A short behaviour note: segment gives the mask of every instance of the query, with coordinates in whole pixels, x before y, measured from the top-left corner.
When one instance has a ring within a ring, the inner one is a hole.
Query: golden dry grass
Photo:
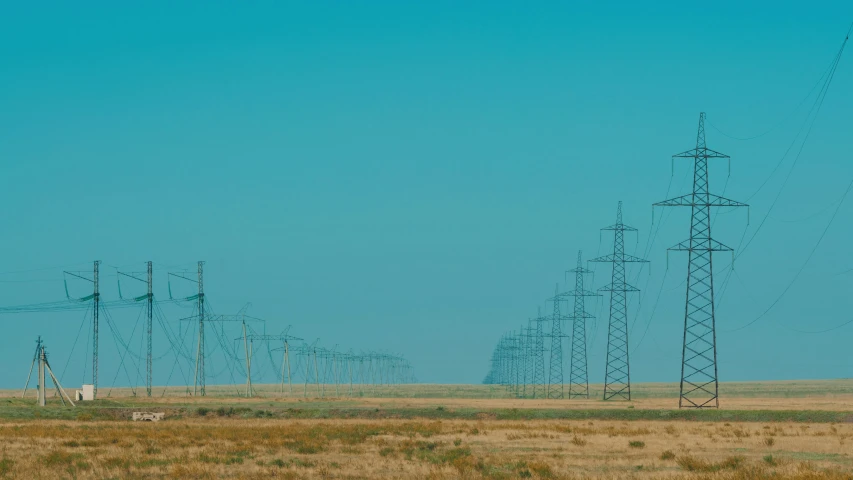
[[[640,383],[632,386],[633,402],[602,402],[599,385],[591,385],[590,400],[559,400],[516,398],[504,387],[485,385],[402,385],[377,387],[375,394],[372,387],[354,386],[354,396],[348,396],[348,386],[342,386],[337,397],[333,385],[324,386],[325,396],[321,397],[313,386],[304,397],[301,386],[295,386],[293,394],[279,392],[279,385],[256,385],[256,398],[240,397],[243,387],[209,386],[207,397],[191,397],[185,387],[167,387],[164,395],[157,394],[152,398],[134,397],[128,388],[101,389],[99,399],[120,401],[126,404],[158,404],[191,405],[195,404],[256,405],[268,401],[284,408],[299,408],[306,404],[334,404],[341,407],[388,408],[419,408],[441,406],[450,408],[503,409],[622,409],[628,406],[638,409],[675,409],[678,405],[678,384],[654,383]],[[783,381],[763,382],[729,382],[720,384],[720,410],[774,410],[853,411],[853,380],[836,380]],[[0,390],[0,399],[15,399],[20,397],[21,390]],[[154,392],[163,393],[158,386]]]
[[[398,479],[503,478],[689,479],[712,478],[731,479],[782,478],[794,479],[853,478],[853,460],[849,455],[853,441],[853,424],[711,423],[668,421],[552,421],[304,420],[245,419],[204,417],[164,421],[158,424],[111,421],[33,421],[0,423],[0,476],[7,478],[376,478]]]
[[[529,385],[517,394],[502,386],[496,385],[436,384],[374,385],[354,385],[350,396],[349,384],[341,385],[336,389],[334,385],[320,385],[295,383],[292,390],[285,384],[283,391],[281,385],[253,384],[256,397],[295,400],[309,398],[361,398],[410,400],[429,399],[446,399],[511,400],[520,396],[529,398],[533,389]],[[738,400],[746,404],[751,400],[778,399],[783,401],[805,399],[809,402],[813,399],[843,399],[848,406],[853,398],[853,379],[836,379],[832,380],[797,380],[741,382],[720,382],[721,407],[728,408],[731,401]],[[633,383],[632,396],[638,403],[654,405],[656,401],[661,401],[670,409],[673,405],[672,400],[678,398],[679,383]],[[208,397],[228,397],[232,399],[244,395],[245,385],[207,385]],[[185,399],[190,396],[192,387],[154,387],[155,397]],[[124,387],[102,387],[99,391],[99,398],[124,398],[132,395],[132,389]],[[601,399],[603,384],[590,384],[590,398]],[[0,390],[0,397],[19,397],[21,390]],[[64,385],[70,390],[74,385]]]

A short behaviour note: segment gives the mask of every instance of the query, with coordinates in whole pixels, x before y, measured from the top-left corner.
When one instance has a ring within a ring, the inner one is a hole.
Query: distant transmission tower
[[[582,252],[578,251],[577,267],[569,272],[574,273],[576,278],[575,289],[564,294],[568,297],[574,297],[574,312],[568,318],[572,320],[573,327],[570,369],[569,398],[582,397],[589,398],[586,338],[586,319],[595,317],[585,311],[585,296],[599,296],[598,294],[584,289],[584,274],[592,272],[582,267]]]
[[[146,392],[148,397],[152,397],[153,367],[152,351],[153,325],[153,263],[150,261],[147,262],[147,346],[146,369]]]
[[[614,232],[614,242],[613,253],[593,259],[592,262],[612,263],[612,280],[610,284],[598,290],[611,292],[605,382],[603,400],[615,399],[631,400],[627,314],[627,293],[640,291],[625,282],[625,262],[646,262],[648,261],[634,256],[624,254],[624,231],[636,232],[635,228],[622,224],[622,201],[618,202],[616,223],[601,230]]]
[[[99,267],[100,261],[94,261],[93,280],[94,287],[93,296],[93,399],[97,399],[98,383],[98,369],[99,323]]]
[[[92,364],[93,368],[92,373],[93,399],[97,397],[98,385],[98,371],[99,359],[98,355],[99,345],[99,312],[100,308],[99,299],[99,267],[100,261],[94,261],[93,276],[90,280],[83,272],[73,272],[65,271],[64,274],[93,283],[93,295],[84,297],[79,301],[84,301],[93,300],[92,335],[93,344],[92,359]],[[68,288],[66,283],[66,295],[68,295]]]
[[[545,363],[544,354],[545,350],[544,341],[544,331],[543,324],[549,320],[549,318],[541,314],[541,307],[536,318],[532,320],[535,324],[535,330],[532,348],[532,358],[531,363],[533,364],[532,381],[532,394],[533,398],[546,398],[545,370]]]
[[[705,112],[700,114],[696,148],[674,155],[673,158],[690,158],[694,160],[694,180],[692,193],[653,204],[657,206],[669,206],[692,207],[690,239],[681,242],[669,250],[685,251],[689,253],[685,318],[680,389],[679,407],[698,408],[719,408],[713,277],[712,272],[712,251],[732,251],[732,249],[711,238],[710,207],[742,207],[747,205],[708,192],[708,159],[713,158],[729,159],[731,157],[705,147]]]
[[[198,299],[198,323],[199,327],[198,340],[198,346],[194,388],[194,397],[198,392],[202,396],[206,396],[205,367],[205,354],[204,331],[204,301],[203,278],[203,261],[198,261]]]
[[[147,299],[147,320],[146,325],[147,339],[146,376],[146,392],[148,397],[152,396],[152,382],[153,376],[152,369],[153,365],[152,358],[153,315],[153,276],[152,263],[150,260],[147,264],[147,280],[138,277],[139,273],[128,273],[117,271],[119,297],[122,298],[120,280],[121,276],[147,283],[147,294],[133,299],[136,301]]]
[[[536,328],[530,325],[535,321],[529,319],[527,327],[522,326],[520,335],[524,348],[523,364],[524,374],[524,384],[522,392],[522,397],[527,398],[528,396],[533,397],[535,386],[533,382],[535,345],[536,339]],[[528,384],[530,387],[528,393]]]
[[[552,328],[550,336],[551,340],[548,389],[548,398],[555,399],[562,399],[564,396],[564,388],[562,346],[563,339],[565,336],[562,332],[562,322],[568,319],[561,314],[561,304],[563,297],[559,292],[559,284],[555,289],[555,296],[549,300],[553,300]]]

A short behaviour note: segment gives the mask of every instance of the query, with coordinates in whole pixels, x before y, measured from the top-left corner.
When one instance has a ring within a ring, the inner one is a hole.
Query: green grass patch
[[[0,460],[0,477],[5,477],[11,473],[15,462],[7,457],[5,457]]]
[[[567,409],[563,408],[541,409],[498,409],[419,407],[374,408],[352,406],[352,402],[305,402],[294,408],[294,402],[269,402],[263,409],[217,405],[188,405],[171,404],[167,406],[139,403],[132,406],[116,401],[111,402],[98,400],[77,408],[54,406],[39,409],[29,404],[0,401],[0,419],[13,420],[51,419],[77,420],[81,417],[98,421],[109,420],[128,421],[134,411],[145,410],[166,411],[166,420],[188,416],[215,416],[223,418],[318,419],[417,419],[512,420],[517,421],[540,420],[578,420],[649,421],[750,422],[774,423],[785,422],[810,423],[848,423],[853,421],[853,412],[806,410],[657,410],[632,408],[610,409]],[[340,440],[345,443],[350,443],[345,439]]]

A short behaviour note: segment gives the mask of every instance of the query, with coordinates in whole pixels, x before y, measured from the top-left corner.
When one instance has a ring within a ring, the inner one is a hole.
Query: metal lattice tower
[[[531,353],[532,357],[531,362],[533,364],[532,379],[532,394],[533,398],[546,398],[545,372],[545,363],[544,354],[545,350],[544,341],[544,331],[543,324],[549,320],[547,317],[542,316],[540,307],[537,317],[533,321],[535,324],[535,331]]]
[[[561,314],[561,307],[560,303],[564,300],[559,292],[559,284],[555,289],[555,295],[551,300],[553,301],[552,330],[550,335],[551,341],[548,388],[547,394],[550,399],[562,399],[564,396],[564,387],[562,345],[563,338],[567,337],[562,332],[562,322],[568,319]]]
[[[601,230],[604,231],[614,231],[613,253],[593,259],[592,262],[612,263],[612,276],[610,284],[599,289],[599,291],[609,291],[611,295],[605,380],[603,399],[608,400],[614,399],[631,400],[627,314],[627,293],[640,291],[625,282],[625,264],[629,262],[647,262],[647,260],[630,255],[624,254],[624,231],[636,232],[635,228],[623,224],[622,217],[622,201],[618,202],[616,223]]]
[[[179,319],[182,321],[198,322],[203,326],[212,323],[241,323],[243,327],[243,335],[238,340],[244,340],[244,342],[248,342],[246,330],[247,322],[265,322],[265,320],[258,318],[246,315],[244,307],[239,314],[215,315],[207,315],[204,310],[200,310],[200,314]],[[250,358],[252,354],[251,344],[249,343],[244,343],[247,355],[246,359],[247,391],[247,396],[250,396],[251,388],[251,366]],[[196,364],[197,366],[197,371],[204,372],[205,355],[204,350],[203,336],[202,335],[201,349],[198,353]],[[202,396],[206,394],[205,390],[206,380],[200,375],[194,379],[194,395],[197,387],[201,387],[200,391]],[[232,359],[236,358],[236,349],[231,350],[227,347],[227,343],[219,343],[226,355],[230,355]],[[218,334],[214,326],[214,335]]]
[[[93,283],[93,294],[79,299],[81,301],[87,301],[91,299],[93,301],[92,310],[92,338],[93,342],[92,359],[92,373],[93,399],[97,397],[98,386],[99,344],[99,316],[100,306],[99,283],[99,267],[100,261],[95,260],[93,268],[93,275],[91,279],[86,276],[83,272],[74,272],[64,271],[63,274]],[[66,282],[66,295],[71,298],[68,294],[68,288]]]
[[[708,160],[713,158],[730,159],[726,155],[707,148],[705,140],[704,112],[700,114],[696,148],[674,155],[673,158],[689,158],[694,160],[694,177],[692,193],[653,204],[657,206],[669,206],[690,207],[692,211],[690,237],[668,250],[687,251],[689,256],[688,269],[679,407],[698,408],[719,408],[713,275],[712,266],[712,251],[732,251],[732,249],[711,238],[710,207],[742,207],[746,204],[709,193]]]
[[[146,310],[147,316],[146,323],[147,345],[146,368],[146,392],[148,397],[152,397],[153,373],[152,345],[153,339],[153,265],[150,260],[147,264],[147,279],[143,279],[138,277],[141,273],[128,273],[117,271],[118,287],[119,296],[122,298],[121,293],[120,277],[125,277],[146,283],[147,287],[147,294],[133,299],[136,301],[147,299]]]
[[[147,347],[146,370],[146,390],[148,398],[152,396],[153,369],[152,350],[153,326],[153,265],[150,260],[147,264],[147,289],[148,287],[147,298],[148,302],[147,307]]]
[[[205,369],[204,360],[205,362],[204,327],[204,302],[203,279],[203,261],[198,261],[198,299],[198,322],[199,328],[197,357],[195,378],[193,396],[197,395],[199,392],[201,396],[206,396]]]
[[[99,335],[99,311],[100,307],[99,302],[99,267],[100,261],[94,261],[93,280],[94,289],[93,294],[93,399],[97,399],[98,383],[98,366],[99,362],[98,357]]]
[[[569,388],[569,398],[584,397],[589,398],[586,339],[586,319],[595,317],[585,311],[585,296],[599,296],[598,294],[584,289],[584,275],[592,272],[582,267],[582,252],[578,251],[577,267],[568,272],[575,273],[575,289],[562,295],[568,297],[574,297],[574,307],[573,314],[567,317],[572,320],[573,330],[571,344],[570,377]]]
[[[524,383],[522,390],[522,397],[527,398],[529,393],[532,397],[535,388],[533,383],[534,363],[534,354],[536,335],[536,328],[532,326],[533,320],[529,320],[527,327],[522,326],[520,332],[520,336],[523,346],[523,356],[522,358],[524,374],[523,373]],[[530,387],[528,393],[528,386]]]

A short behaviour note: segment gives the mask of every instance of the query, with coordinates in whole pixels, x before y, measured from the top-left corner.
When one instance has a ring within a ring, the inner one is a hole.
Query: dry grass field
[[[260,398],[167,396],[152,399],[124,396],[128,392],[116,390],[107,398],[75,408],[58,406],[56,398],[43,410],[9,392],[0,399],[0,478],[199,478],[318,478],[453,479],[457,478],[650,479],[853,479],[853,381],[727,384],[721,410],[700,412],[671,410],[677,405],[670,385],[638,387],[638,399],[628,404],[596,401],[549,401],[482,395],[487,386],[447,387],[445,392],[467,389],[470,398],[450,398],[437,386],[402,387],[393,398],[311,398],[276,396],[273,386]],[[159,423],[129,422],[130,411],[167,411],[167,419]]]
[[[234,419],[215,416],[154,423],[64,421],[11,422],[0,425],[0,474],[8,478],[458,478],[639,478],[725,478],[732,479],[787,478],[796,479],[849,478],[853,460],[848,455],[853,444],[853,425],[717,423],[674,422],[554,421],[517,422],[492,420],[473,421],[345,420],[288,421],[261,419]]]

